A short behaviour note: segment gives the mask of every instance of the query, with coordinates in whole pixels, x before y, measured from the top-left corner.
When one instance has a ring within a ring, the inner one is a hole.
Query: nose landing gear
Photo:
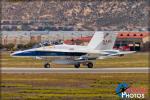
[[[51,67],[49,63],[45,63],[44,66],[44,68],[50,68]]]
[[[78,63],[74,65],[75,68],[79,68],[80,67],[80,63]]]

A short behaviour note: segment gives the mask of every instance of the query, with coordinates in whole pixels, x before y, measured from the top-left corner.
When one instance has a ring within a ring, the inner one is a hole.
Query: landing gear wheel
[[[93,63],[89,62],[87,65],[88,68],[93,68]]]
[[[75,64],[74,66],[75,68],[79,68],[80,66],[79,62],[78,64]]]
[[[44,64],[44,68],[50,68],[50,64],[49,63],[45,63],[47,64]]]

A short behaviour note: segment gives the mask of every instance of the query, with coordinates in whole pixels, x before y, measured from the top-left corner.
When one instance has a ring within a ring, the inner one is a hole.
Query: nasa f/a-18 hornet
[[[37,59],[42,59],[46,61],[46,62],[44,65],[45,68],[49,68],[51,67],[51,63],[62,64],[67,64],[74,65],[75,68],[79,68],[81,64],[88,67],[89,68],[93,68],[93,62],[94,64],[96,59],[101,59],[108,58],[114,56],[122,56],[125,54],[133,53],[135,51],[124,51],[114,50],[113,48],[117,35],[117,33],[115,32],[102,32],[98,31],[96,32],[95,32],[92,38],[87,46],[75,45],[62,44],[60,45],[46,46],[35,48],[30,49],[21,51],[17,51],[11,54],[11,56],[16,57],[33,57]]]

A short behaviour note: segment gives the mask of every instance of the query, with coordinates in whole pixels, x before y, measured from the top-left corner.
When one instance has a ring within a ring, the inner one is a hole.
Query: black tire
[[[80,66],[79,62],[78,64],[75,64],[74,66],[75,68],[79,68]]]
[[[47,62],[44,66],[44,68],[50,68],[50,64],[48,63]]]
[[[93,68],[93,63],[89,62],[87,65],[88,68]]]

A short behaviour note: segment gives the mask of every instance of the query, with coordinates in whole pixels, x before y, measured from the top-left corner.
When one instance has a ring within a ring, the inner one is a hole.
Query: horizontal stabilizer
[[[117,56],[122,56],[128,54],[135,53],[137,51],[119,51],[119,52],[111,54],[107,54],[107,56],[102,56],[98,57],[98,59],[102,59],[111,58]]]
[[[137,51],[119,51],[119,52],[115,54],[111,54],[110,56],[111,56],[124,55],[134,53]]]

